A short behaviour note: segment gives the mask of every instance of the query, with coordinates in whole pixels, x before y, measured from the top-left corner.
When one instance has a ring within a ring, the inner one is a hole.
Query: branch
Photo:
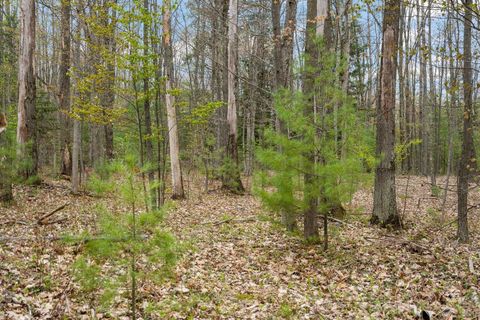
[[[56,213],[64,209],[70,203],[66,203],[58,207],[50,212],[43,215],[37,220],[37,223],[41,225],[47,224],[46,220],[51,216]]]

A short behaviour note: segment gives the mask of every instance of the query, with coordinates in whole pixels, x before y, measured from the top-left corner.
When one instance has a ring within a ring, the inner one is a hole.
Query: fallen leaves
[[[479,226],[476,209],[471,210],[472,243],[460,246],[454,239],[455,224],[446,224],[455,217],[455,193],[448,193],[445,210],[441,211],[442,199],[429,196],[431,187],[421,178],[411,176],[407,195],[402,194],[405,177],[398,178],[399,206],[407,229],[393,235],[368,224],[372,198],[370,189],[358,192],[349,207],[353,213],[345,223],[330,222],[331,249],[324,253],[321,246],[305,245],[300,236],[287,234],[275,221],[278,217],[265,211],[253,196],[233,196],[219,192],[202,194],[201,198],[178,202],[164,224],[189,248],[176,268],[175,277],[159,286],[143,278],[140,294],[142,301],[142,319],[265,319],[280,318],[303,319],[413,319],[425,313],[436,319],[475,319],[480,316],[478,271],[480,267]],[[2,208],[0,231],[3,238],[21,238],[25,240],[0,242],[0,319],[55,319],[63,317],[78,319],[129,319],[128,292],[117,297],[112,308],[105,310],[90,304],[88,299],[80,294],[78,287],[71,279],[71,264],[79,247],[46,240],[70,232],[78,233],[84,230],[94,230],[96,218],[93,208],[100,202],[120,212],[121,208],[111,200],[72,195],[60,181],[38,188],[20,187],[15,190],[17,204],[10,208]],[[65,220],[55,224],[37,225],[38,211],[50,212],[63,203],[70,203],[56,214]],[[473,191],[471,203],[480,203],[480,192]]]

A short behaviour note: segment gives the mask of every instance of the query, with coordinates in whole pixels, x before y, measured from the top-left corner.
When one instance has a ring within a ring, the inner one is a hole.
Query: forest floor
[[[141,299],[148,303],[139,303],[144,319],[410,319],[423,311],[433,315],[432,319],[480,319],[480,209],[473,208],[470,212],[471,243],[462,246],[455,239],[455,178],[451,179],[444,212],[442,212],[442,191],[439,197],[433,196],[427,178],[413,177],[398,177],[398,207],[404,222],[404,231],[391,233],[368,224],[372,201],[371,190],[358,191],[348,206],[349,214],[342,223],[330,222],[330,249],[324,252],[321,244],[307,245],[298,234],[288,234],[280,227],[274,214],[267,212],[252,195],[232,196],[219,191],[193,195],[187,200],[177,202],[165,221],[165,227],[172,231],[180,242],[189,244],[175,268],[175,277],[156,287],[140,285]],[[128,319],[128,296],[125,292],[107,312],[94,312],[86,298],[79,293],[78,286],[72,279],[71,265],[81,248],[54,240],[67,231],[78,232],[95,224],[95,207],[99,201],[106,201],[114,210],[116,205],[107,199],[71,195],[66,181],[49,181],[38,187],[16,187],[15,193],[16,202],[12,207],[0,208],[0,319]],[[38,217],[64,204],[69,204],[49,218],[54,223],[38,225]],[[476,188],[470,197],[471,205],[480,204],[480,192]]]

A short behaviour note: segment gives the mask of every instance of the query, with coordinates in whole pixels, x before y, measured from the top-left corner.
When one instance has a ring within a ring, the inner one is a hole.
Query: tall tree
[[[468,221],[468,188],[469,182],[475,163],[473,148],[473,107],[472,94],[473,90],[472,71],[472,9],[472,0],[464,0],[465,11],[464,15],[464,32],[463,79],[464,102],[463,115],[463,135],[461,159],[459,164],[458,175],[457,193],[458,197],[458,225],[457,236],[461,242],[468,242],[469,238]]]
[[[305,71],[304,90],[308,97],[308,105],[305,111],[307,116],[315,121],[316,108],[317,110],[315,92],[316,88],[315,81],[317,74],[319,56],[317,39],[325,37],[325,24],[328,13],[328,0],[308,0],[307,5],[306,40],[305,45]],[[315,164],[315,154],[307,154],[306,156],[309,168],[306,168],[304,177],[305,185],[304,197],[305,201],[304,222],[304,235],[306,239],[316,239],[319,237],[317,216],[318,212],[318,201],[315,188],[315,181],[314,168],[309,167]]]
[[[36,122],[35,107],[36,87],[35,82],[34,63],[35,41],[35,0],[21,0],[20,5],[20,44],[19,65],[18,80],[19,84],[18,99],[18,109],[17,142],[20,155],[31,162],[29,168],[23,172],[25,177],[36,176],[38,169],[38,152]],[[29,145],[29,155],[27,155],[27,145]]]
[[[166,0],[164,4],[163,35],[164,59],[165,85],[165,97],[167,113],[167,119],[169,138],[170,156],[172,179],[172,185],[173,191],[172,198],[176,199],[180,199],[185,197],[183,185],[181,167],[179,153],[179,143],[177,122],[175,104],[175,97],[172,92],[173,88],[173,52],[171,40],[171,0]]]
[[[146,153],[146,160],[148,165],[152,167],[154,160],[152,138],[152,126],[150,100],[150,88],[149,82],[150,82],[149,59],[149,34],[150,24],[146,18],[143,23],[143,44],[144,48],[143,73],[143,91],[144,96],[143,98],[144,112],[145,134],[144,140]],[[148,177],[150,188],[151,203],[155,208],[157,204],[156,197],[156,189],[153,187],[155,182],[155,174],[153,168],[148,168]],[[144,0],[144,14],[149,15],[149,0]]]
[[[116,38],[117,10],[115,7],[117,0],[106,0],[105,5],[107,8],[107,12],[105,16],[105,26],[110,32],[103,36],[104,45],[106,50],[108,53],[104,58],[106,66],[107,77],[105,83],[105,90],[102,96],[102,106],[105,110],[109,110],[113,109],[115,101],[115,81],[116,73],[115,75],[116,45]],[[106,159],[110,160],[114,158],[114,148],[113,125],[111,121],[107,121],[104,126],[105,144],[105,153]],[[108,7],[110,10],[110,16],[108,13]]]
[[[81,132],[82,124],[79,119],[73,119],[73,130],[72,153],[72,171],[71,173],[72,191],[74,194],[78,193],[80,186],[80,172],[81,150]],[[73,57],[73,64],[76,70],[79,71],[82,69],[80,58],[81,60],[80,49],[80,41],[78,40],[74,42]],[[74,83],[75,95],[80,95],[77,84],[78,83]],[[81,34],[82,30],[79,23],[77,25],[76,31]],[[82,3],[77,3],[77,7],[76,9],[82,5]],[[74,10],[79,14],[80,10]]]
[[[69,124],[70,122],[67,114],[70,110],[70,78],[69,71],[70,67],[71,33],[70,27],[71,13],[71,5],[70,0],[61,0],[60,17],[61,23],[61,49],[58,82],[58,86],[60,117],[60,141],[61,147],[60,147],[62,158],[61,173],[64,175],[71,175],[71,162]]]
[[[400,13],[400,3],[395,0],[385,0],[382,33],[382,48],[378,97],[376,117],[376,156],[380,158],[375,173],[375,181],[372,223],[377,223],[384,226],[389,225],[396,227],[401,227],[401,222],[397,211],[396,200],[395,173],[395,152],[394,148],[395,140],[395,98],[397,61],[398,45],[398,37]]]
[[[237,115],[236,83],[238,52],[238,36],[237,32],[238,22],[238,0],[230,0],[229,6],[228,37],[228,99],[227,120],[229,129],[228,136],[227,147],[226,168],[223,179],[223,187],[233,192],[243,192],[244,188],[241,180],[239,168],[238,149],[237,138],[238,140]]]

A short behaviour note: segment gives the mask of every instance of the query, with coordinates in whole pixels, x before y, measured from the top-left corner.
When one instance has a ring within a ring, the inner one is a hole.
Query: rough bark
[[[22,0],[20,3],[20,47],[19,66],[18,81],[19,85],[18,100],[18,111],[17,140],[19,155],[25,159],[29,159],[31,163],[29,167],[23,174],[25,178],[31,177],[37,175],[38,167],[38,152],[36,122],[35,111],[35,100],[36,92],[34,68],[35,34],[35,0]],[[26,148],[28,143],[29,145],[28,156]]]
[[[397,210],[396,201],[395,174],[395,152],[394,148],[395,140],[395,99],[397,56],[398,35],[400,12],[400,6],[397,0],[386,0],[384,11],[384,16],[382,32],[383,37],[381,63],[377,111],[376,154],[380,161],[376,169],[375,176],[374,202],[373,209],[372,223],[378,223],[384,226],[390,225],[396,228],[402,227]]]
[[[308,96],[308,100],[305,113],[313,122],[315,110],[315,82],[316,72],[314,71],[318,66],[318,49],[316,43],[317,36],[324,36],[324,28],[326,16],[326,10],[328,2],[325,0],[309,0],[307,3],[307,22],[306,29],[305,58],[305,72],[304,91]],[[304,198],[306,208],[304,212],[304,238],[314,240],[319,238],[317,216],[318,212],[317,203],[317,198],[315,191],[315,177],[313,173],[315,164],[315,156],[312,151],[305,155],[307,159],[305,168],[304,181],[305,185]],[[324,12],[321,8],[325,8]]]
[[[472,28],[471,24],[472,18],[472,12],[470,7],[472,6],[472,0],[465,0],[464,4],[465,8],[464,33],[464,55],[463,78],[464,103],[463,116],[463,135],[461,159],[459,164],[457,189],[458,201],[458,223],[457,236],[460,242],[468,242],[469,238],[468,221],[468,188],[471,175],[473,171],[474,158],[473,147],[473,108],[472,93],[473,89],[472,74]]]

